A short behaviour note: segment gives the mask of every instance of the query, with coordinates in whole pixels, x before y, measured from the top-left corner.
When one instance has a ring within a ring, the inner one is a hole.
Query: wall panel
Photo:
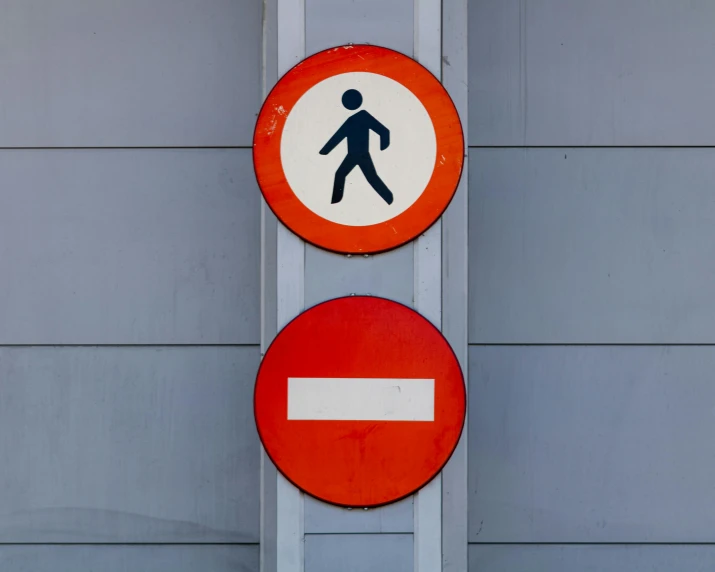
[[[349,43],[378,45],[396,50],[407,55],[411,55],[413,46],[413,28],[414,0],[361,0],[357,2],[353,0],[306,0],[306,55],[309,56],[322,50]]]
[[[409,244],[391,252],[366,257],[358,255],[349,257],[329,252],[307,245],[305,250],[306,276],[305,301],[306,307],[331,299],[352,294],[365,294],[381,296],[412,307],[414,298],[414,285],[412,281],[405,280],[405,276],[413,276],[414,260],[413,245]]]
[[[604,542],[623,543],[712,542],[715,528],[715,496],[711,493],[715,478],[715,459],[708,439],[715,431],[715,386],[712,381],[715,368],[715,346],[472,346],[470,350],[469,433],[469,541],[486,543],[533,542]]]
[[[0,147],[193,146],[250,146],[253,127],[260,103],[262,2],[258,0],[34,0],[4,0],[0,22],[0,89],[3,111],[0,115]]]
[[[380,570],[392,572],[413,572],[413,536],[409,534],[374,534],[342,535],[321,534],[317,535],[305,535],[305,570],[312,572],[372,572]]]
[[[709,545],[537,545],[507,546],[503,545],[469,545],[469,572],[674,572],[706,572],[712,569],[712,564],[715,559],[715,546]]]
[[[469,25],[470,145],[555,146],[610,145],[715,145],[715,116],[711,111],[715,90],[715,77],[711,72],[715,49],[712,39],[715,4],[708,0],[674,1],[664,0],[538,0],[478,0],[469,4]]]
[[[200,571],[221,572],[259,572],[258,547],[254,545],[199,546],[137,545],[85,545],[9,546],[0,546],[0,568],[5,572],[138,572],[196,572]]]
[[[259,347],[212,347],[34,348],[0,348],[0,543],[94,542],[258,542],[259,530],[259,443],[253,418],[252,390],[259,359]]]
[[[253,175],[250,150],[102,150],[0,151],[0,276],[0,344],[106,344],[259,343],[259,319],[260,195]]]
[[[712,285],[715,281],[715,195],[712,182],[715,178],[715,149],[573,149],[472,149],[470,155],[469,313],[470,343],[715,343],[715,307],[712,303]]]
[[[344,533],[411,533],[414,529],[413,509],[414,501],[412,496],[397,502],[374,510],[354,509],[350,510],[325,503],[306,495],[304,504],[305,526],[305,534],[325,532],[327,522],[331,523],[334,529]]]

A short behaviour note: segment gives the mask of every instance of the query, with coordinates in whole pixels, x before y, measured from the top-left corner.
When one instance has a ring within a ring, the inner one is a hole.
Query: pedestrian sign
[[[365,110],[361,110],[348,118],[320,151],[321,156],[329,154],[343,139],[347,139],[347,154],[336,171],[334,182],[331,204],[340,202],[343,196],[346,177],[354,167],[359,167],[367,181],[388,205],[392,204],[394,197],[376,172],[369,150],[369,137],[371,129],[380,136],[380,151],[385,150],[389,145],[389,130]],[[343,94],[342,99],[343,106],[347,109],[354,110],[360,107],[362,103],[362,95],[358,90],[350,89]]]
[[[460,178],[464,159],[463,133],[457,112],[449,96],[436,77],[413,59],[386,48],[363,45],[348,45],[323,51],[302,61],[283,76],[268,96],[259,115],[254,133],[253,154],[257,181],[268,205],[283,224],[306,241],[323,248],[342,253],[377,253],[405,244],[429,228],[441,215],[451,201]]]
[[[414,493],[436,476],[446,463],[457,445],[465,421],[466,395],[463,376],[457,359],[445,338],[428,320],[404,305],[381,298],[366,296],[350,296],[324,302],[302,313],[281,330],[268,349],[258,371],[254,394],[254,413],[259,436],[267,453],[282,474],[297,487],[323,501],[350,507],[371,507],[393,502]]]

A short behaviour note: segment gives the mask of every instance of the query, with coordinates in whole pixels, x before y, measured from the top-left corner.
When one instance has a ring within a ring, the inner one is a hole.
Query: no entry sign
[[[329,250],[346,253],[371,253],[383,251],[405,244],[429,228],[441,215],[452,199],[461,175],[464,154],[463,135],[457,111],[443,86],[428,70],[409,57],[380,46],[349,45],[323,51],[304,60],[283,76],[268,96],[258,117],[253,140],[254,165],[258,183],[267,203],[282,223],[306,241]]]
[[[322,303],[299,315],[280,332],[265,354],[257,376],[254,397],[255,419],[261,440],[269,456],[284,476],[300,489],[326,502],[349,507],[372,507],[395,501],[415,492],[433,478],[447,462],[459,439],[465,418],[465,386],[459,363],[445,338],[430,322],[406,306],[379,297],[351,296]]]

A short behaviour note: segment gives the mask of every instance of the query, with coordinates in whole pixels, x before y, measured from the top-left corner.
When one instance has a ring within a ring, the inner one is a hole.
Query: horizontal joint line
[[[643,342],[618,342],[614,343],[606,342],[561,343],[559,342],[529,342],[525,343],[517,342],[507,342],[477,343],[471,342],[467,345],[471,347],[509,347],[513,346],[520,347],[613,347],[708,347],[715,346],[715,343],[667,343],[659,342],[655,343]]]
[[[605,542],[469,542],[469,546],[564,546],[715,546],[715,542],[625,542],[607,541]]]
[[[143,344],[139,343],[135,344],[92,344],[90,343],[82,344],[4,344],[0,343],[0,349],[3,348],[177,348],[204,347],[208,348],[213,347],[251,347],[260,348],[260,343],[159,343]]]
[[[345,535],[414,535],[412,531],[407,532],[403,531],[399,532],[385,531],[330,531],[328,532],[305,532],[305,536],[323,536],[332,535],[336,536]],[[363,509],[356,508],[355,511],[362,511]]]
[[[116,542],[0,542],[0,546],[178,546],[258,546],[259,542],[121,542]]]
[[[469,145],[468,149],[714,149],[715,145]]]
[[[252,149],[252,146],[247,146],[70,146],[60,147],[56,146],[52,147],[0,147],[0,151],[27,151],[36,150],[40,151],[85,150],[209,150],[214,149],[218,150],[227,149]]]

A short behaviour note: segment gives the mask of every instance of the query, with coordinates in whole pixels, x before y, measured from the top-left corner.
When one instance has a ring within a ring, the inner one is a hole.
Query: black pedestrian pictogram
[[[335,176],[331,204],[342,201],[346,177],[356,166],[360,168],[366,179],[377,193],[390,205],[393,201],[393,194],[377,174],[369,150],[369,130],[375,131],[380,136],[380,150],[385,150],[389,145],[389,130],[365,110],[361,110],[347,119],[319,152],[323,155],[327,155],[345,138],[347,138],[348,153],[336,171]],[[362,104],[362,95],[358,90],[350,89],[342,95],[342,103],[348,110],[357,110]]]

